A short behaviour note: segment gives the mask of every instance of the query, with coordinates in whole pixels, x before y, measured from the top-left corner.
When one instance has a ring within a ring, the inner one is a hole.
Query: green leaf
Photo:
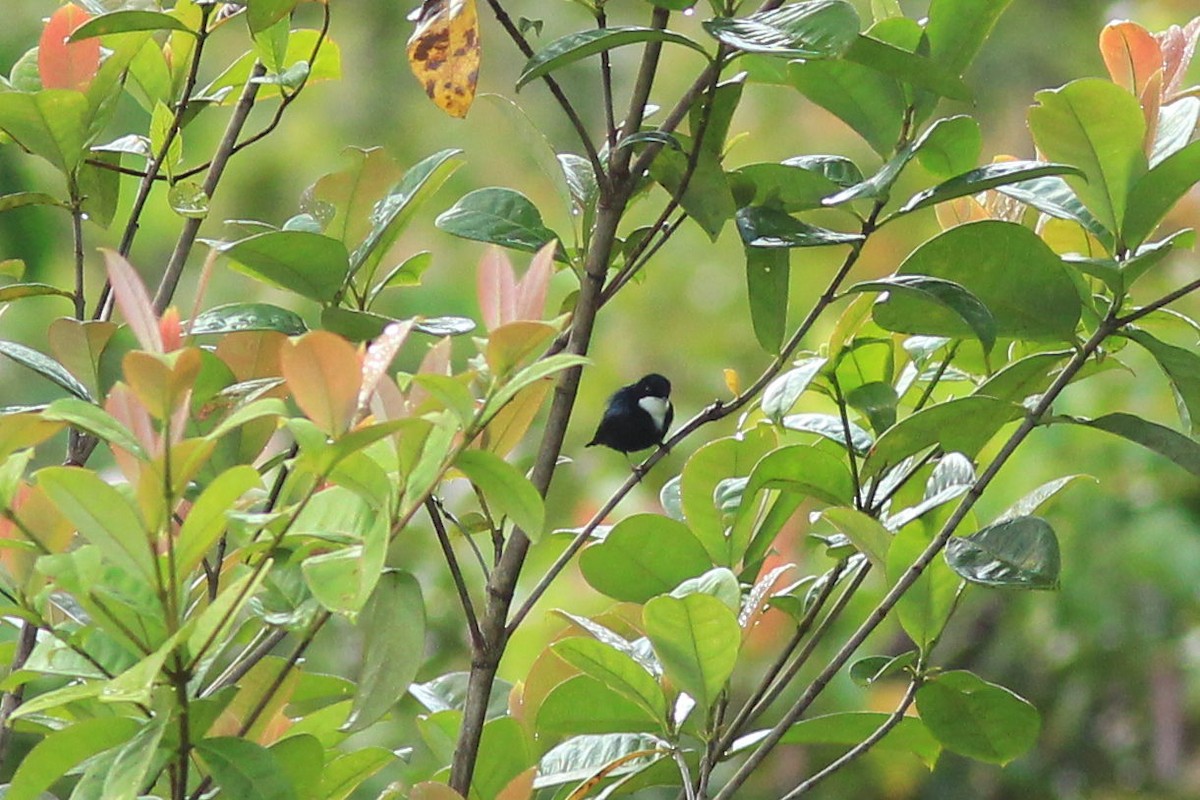
[[[717,598],[703,594],[694,594],[681,598],[661,596],[648,601],[643,608],[643,622],[646,633],[668,676],[678,687],[692,696],[703,710],[709,709],[722,691],[736,664],[741,644],[741,630],[734,612]]]
[[[1006,764],[1029,750],[1036,742],[1040,728],[1040,715],[1032,705],[1007,689],[984,681],[974,674],[964,671],[953,671],[940,674],[928,680],[917,692],[916,703],[922,719],[935,738],[948,750],[990,763]]]
[[[649,42],[673,43],[688,47],[708,57],[702,46],[684,35],[665,29],[630,26],[613,27],[587,30],[567,35],[555,40],[536,53],[528,60],[516,82],[516,89],[520,90],[526,84],[576,61],[625,45]]]
[[[1037,104],[1029,110],[1029,125],[1038,149],[1052,160],[1076,165],[1081,168],[1083,177],[1067,177],[1067,182],[1106,228],[1121,235],[1131,188],[1147,170],[1147,162],[1142,148],[1146,125],[1138,100],[1125,89],[1105,79],[1087,78],[1070,82],[1060,89],[1037,92]]]
[[[1078,292],[1060,259],[1033,231],[1018,224],[994,220],[985,220],[954,227],[925,242],[908,257],[897,271],[898,275],[924,275],[957,283],[981,301],[995,320],[995,336],[1032,340],[1073,340],[1082,309]],[[887,327],[884,321],[911,320],[929,312],[929,304],[897,292],[874,306],[873,313],[878,323]],[[944,335],[963,335],[967,329],[961,326],[957,332]],[[937,329],[920,332],[941,333]]]
[[[179,530],[175,553],[177,568],[181,574],[186,575],[199,565],[200,561],[226,529],[228,522],[228,513],[235,508],[236,501],[253,488],[260,488],[263,482],[256,469],[248,465],[238,465],[222,473],[211,482],[194,502]]]
[[[790,727],[781,740],[782,744],[816,745],[820,744],[850,746],[858,744],[875,732],[890,716],[884,712],[844,712],[818,716],[803,720]],[[921,720],[914,717],[906,717],[875,745],[883,752],[908,752],[914,754],[930,767],[937,763],[942,746],[935,740]],[[748,734],[736,740],[731,749],[736,752],[752,747],[764,738],[768,730]]]
[[[714,149],[712,143],[707,137],[703,145],[679,203],[714,242],[727,221],[732,218],[736,209],[728,178],[722,167],[721,153]],[[676,134],[675,139],[681,143],[679,148],[663,148],[650,165],[650,176],[674,197],[679,197],[693,145],[689,137]],[[733,87],[740,90],[740,85]]]
[[[666,734],[665,726],[642,706],[589,675],[579,675],[563,681],[553,688],[538,708],[535,727],[540,736],[649,732]]]
[[[74,42],[105,35],[135,31],[172,30],[195,34],[194,31],[172,14],[146,10],[119,10],[94,17],[78,27],[70,34],[69,41]]]
[[[789,62],[787,66],[788,81],[809,100],[833,114],[857,133],[881,156],[888,156],[893,152],[901,130],[906,107],[906,102],[903,89],[895,79],[858,64],[844,61],[807,60]]]
[[[733,571],[724,567],[715,567],[701,575],[681,582],[670,594],[681,598],[691,594],[706,594],[717,598],[733,611],[739,612],[742,604],[741,587]]]
[[[558,641],[551,645],[551,650],[566,662],[637,704],[665,726],[668,714],[667,700],[660,685],[646,669],[629,656],[606,644],[592,638],[573,636]]]
[[[1200,422],[1200,357],[1194,350],[1177,347],[1161,341],[1145,331],[1128,328],[1122,335],[1138,343],[1150,353],[1170,380],[1182,424],[1186,432],[1194,435]]]
[[[377,747],[364,747],[337,757],[328,762],[322,774],[320,786],[316,790],[316,796],[328,800],[346,800],[361,784],[384,768],[397,760],[397,755],[389,749]]]
[[[795,404],[828,361],[823,357],[811,357],[796,362],[793,368],[775,378],[767,386],[763,392],[760,405],[764,415],[778,423],[782,422],[783,417]]]
[[[96,472],[78,467],[50,467],[37,472],[37,483],[85,539],[96,545],[107,559],[130,569],[153,581],[156,575],[151,543],[137,509],[116,489],[102,480]]]
[[[926,29],[933,58],[958,74],[962,74],[974,58],[1000,16],[1012,0],[932,0],[929,9]]]
[[[972,458],[1006,424],[1023,416],[1024,409],[1016,404],[984,396],[971,396],[951,400],[924,409],[904,419],[882,434],[864,462],[861,473],[864,478],[874,475],[886,467],[896,465],[904,458],[937,443],[945,452],[958,452]]]
[[[959,284],[945,279],[919,275],[896,275],[876,280],[861,282],[848,288],[845,293],[870,292],[885,292],[875,305],[873,316],[876,323],[886,330],[904,333],[944,336],[956,338],[971,334],[980,341],[985,352],[990,352],[996,340],[996,322],[988,308],[975,295]],[[905,304],[888,302],[894,297],[910,297],[916,302]]]
[[[746,271],[751,320],[755,335],[761,347],[769,353],[778,354],[786,332],[790,267],[788,251],[783,249],[750,247],[744,248],[746,260]]]
[[[140,795],[147,776],[158,752],[158,748],[166,729],[168,716],[164,714],[156,717],[145,725],[118,753],[103,781],[103,800],[136,800]]]
[[[836,530],[845,535],[856,548],[870,559],[875,566],[880,567],[885,566],[893,535],[878,520],[854,508],[843,506],[823,509],[819,514],[819,518],[828,521]]]
[[[296,797],[300,800],[315,800],[316,794],[315,789],[319,785],[324,768],[325,754],[324,747],[315,735],[302,733],[289,736],[276,742],[269,747],[269,752],[276,762],[282,775],[290,782]]]
[[[298,4],[299,0],[251,0],[247,3],[248,24],[252,34],[257,34],[271,27],[288,15]]]
[[[554,232],[544,226],[540,212],[526,196],[514,190],[498,187],[490,187],[469,192],[451,208],[437,217],[434,223],[438,228],[459,237],[491,243],[514,249],[535,252],[549,242],[559,238]],[[565,258],[556,252],[556,258],[561,261]]]
[[[955,176],[970,171],[977,165],[982,147],[982,135],[978,122],[969,116],[957,115],[937,122],[931,129],[924,145],[918,153],[918,159],[924,168],[936,175],[943,176]]]
[[[1012,161],[992,164],[968,171],[914,195],[888,219],[960,197],[977,194],[986,190],[1026,180],[1055,175],[1082,175],[1082,170],[1063,164],[1052,164],[1034,161]]]
[[[1066,421],[1089,426],[1130,440],[1167,458],[1195,475],[1200,476],[1200,443],[1172,429],[1127,413],[1112,413],[1095,419],[1065,418]]]
[[[848,61],[860,64],[905,83],[915,88],[933,92],[940,96],[963,101],[971,101],[972,92],[956,73],[939,61],[925,57],[872,37],[860,34],[852,42],[843,57]]]
[[[0,195],[0,213],[19,208],[36,205],[67,208],[66,204],[51,195],[38,192],[17,192]]]
[[[290,291],[323,304],[333,303],[349,269],[349,256],[344,245],[338,240],[319,234],[302,231],[272,231],[247,238],[223,247],[222,253],[238,264],[242,270],[272,286]]]
[[[768,206],[788,213],[821,208],[821,199],[839,190],[839,185],[818,170],[798,165],[789,159],[779,163],[768,162],[749,164],[741,167],[729,174],[730,181],[738,206]],[[749,195],[749,188],[744,197],[739,193],[741,185],[752,186],[754,195]]]
[[[57,296],[73,300],[73,293],[47,284],[39,283],[21,283],[19,284],[11,284],[0,288],[0,303],[5,303],[29,297]]]
[[[195,743],[195,749],[223,794],[248,800],[285,800],[296,797],[296,792],[287,776],[280,768],[272,752],[252,741],[230,736],[203,739]]]
[[[0,340],[0,354],[34,371],[82,400],[94,402],[89,390],[58,362],[36,350],[15,342]]]
[[[531,736],[517,719],[510,717],[503,717],[489,721],[484,725],[472,779],[471,795],[482,797],[502,797],[505,793],[505,788],[536,762]]]
[[[365,729],[384,716],[406,693],[424,660],[426,620],[425,607],[420,585],[410,573],[389,569],[384,572],[359,616],[358,625],[364,636],[363,667],[352,710],[341,730],[351,732]]]
[[[1033,354],[1009,363],[994,373],[977,388],[976,394],[1020,404],[1029,396],[1042,393],[1052,382],[1054,371],[1071,355],[1071,351],[1063,350]]]
[[[1031,589],[1058,589],[1061,563],[1058,542],[1053,529],[1044,519],[1034,516],[1023,516],[990,525],[969,536],[951,538],[945,549],[945,561],[961,577],[971,582],[989,586],[1012,587]]]
[[[942,559],[934,559],[898,601],[896,608],[901,626],[916,645],[924,651],[939,637],[953,611],[961,580]],[[892,540],[886,559],[886,572],[889,584],[894,585],[905,573],[931,542],[933,536],[920,524],[912,524],[901,529]]]
[[[131,718],[105,716],[80,721],[68,727],[50,733],[22,757],[3,796],[5,800],[38,800],[52,785],[75,767],[91,757],[130,740],[141,727]]]
[[[1157,164],[1133,184],[1125,214],[1123,228],[1125,245],[1133,250],[1141,245],[1178,201],[1200,181],[1200,140],[1184,147]]]
[[[859,243],[865,238],[860,234],[838,232],[807,224],[785,212],[772,207],[760,206],[748,206],[738,210],[736,216],[738,230],[744,244],[750,248],[778,248],[811,247]]]
[[[847,429],[839,415],[807,412],[785,416],[779,423],[788,430],[817,434],[843,447],[847,447],[847,438],[856,453],[865,454],[874,441],[873,437],[864,429],[852,422],[849,423],[849,437],[847,437]]]
[[[481,450],[464,450],[454,463],[484,494],[495,516],[508,516],[534,543],[539,539],[544,522],[544,507],[541,496],[531,482],[515,467],[492,453]]]
[[[660,739],[648,735],[616,733],[574,736],[549,750],[540,758],[535,789],[582,782],[604,770],[607,777],[618,777],[638,771],[667,755]]]
[[[293,337],[307,332],[308,328],[303,319],[293,311],[268,303],[233,303],[217,306],[201,313],[191,320],[188,329],[192,335],[224,334],[242,331],[276,331]]]
[[[1080,200],[1064,179],[1056,176],[1050,176],[1022,181],[1015,184],[998,186],[997,191],[1019,201],[1027,204],[1052,217],[1076,222],[1100,241],[1102,245],[1111,251],[1114,237]]]
[[[993,521],[993,525],[1005,521],[1034,514],[1044,506],[1060,491],[1073,482],[1083,479],[1097,480],[1091,476],[1083,474],[1076,474],[1067,476],[1045,483],[1023,497],[1016,503],[1011,506]]]
[[[30,93],[12,91],[0,93],[0,130],[30,152],[47,160],[65,175],[70,174],[85,157],[92,135],[90,131],[91,109],[86,96],[78,91],[63,89],[51,89]]]
[[[608,534],[604,540],[585,549],[579,559],[580,570],[588,584],[598,591],[617,600],[640,603],[672,590],[683,580],[701,575],[713,565],[703,546],[683,523],[655,514],[635,514],[621,520]]]
[[[563,370],[591,363],[586,356],[564,353],[560,353],[537,361],[514,375],[488,402],[486,417],[490,417],[511,400],[524,388],[536,382]]]
[[[392,190],[375,205],[370,218],[371,229],[351,256],[352,271],[357,274],[361,270],[365,270],[369,282],[374,275],[377,267],[416,212],[465,162],[461,149],[446,149],[427,157],[410,168]]]
[[[860,22],[854,6],[842,0],[809,0],[769,11],[754,13],[742,18],[719,17],[703,22],[704,26],[710,35],[730,47],[746,52],[807,59],[837,58],[848,49],[858,34]]]
[[[75,427],[88,432],[109,443],[118,446],[138,458],[143,459],[147,458],[147,454],[134,434],[103,409],[96,405],[76,398],[63,398],[52,402],[43,414],[44,419],[66,422]]]

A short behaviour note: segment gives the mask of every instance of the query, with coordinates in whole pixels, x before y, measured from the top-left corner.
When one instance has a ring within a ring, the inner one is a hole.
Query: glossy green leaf
[[[288,15],[297,5],[300,0],[248,0],[247,5],[248,21],[251,34],[259,34],[274,25]]]
[[[537,763],[530,735],[519,721],[511,717],[503,717],[489,721],[484,725],[472,779],[471,794],[483,797],[502,797],[505,793],[505,789],[528,769]]]
[[[878,520],[856,509],[846,506],[823,509],[819,514],[819,518],[828,522],[839,532],[845,535],[856,548],[870,559],[879,568],[885,565],[893,536]]]
[[[848,671],[848,675],[857,686],[867,687],[881,680],[899,675],[916,665],[919,653],[915,650],[908,650],[896,656],[870,656],[862,658],[852,664]]]
[[[57,198],[45,193],[35,192],[16,192],[0,195],[0,212],[36,205],[40,206],[65,207],[64,203]]]
[[[1141,245],[1178,201],[1188,193],[1200,180],[1200,141],[1190,143],[1153,167],[1133,184],[1124,218],[1124,241],[1129,248],[1134,249]]]
[[[75,427],[88,432],[107,442],[120,448],[139,458],[146,458],[147,454],[138,439],[124,426],[103,409],[96,405],[76,398],[62,398],[51,403],[44,413],[42,418],[66,422]]]
[[[81,763],[95,755],[127,742],[136,734],[140,727],[134,719],[119,717],[99,717],[84,720],[49,734],[22,757],[3,796],[7,800],[40,800],[42,794],[64,775]]]
[[[73,299],[73,293],[47,284],[39,283],[18,283],[0,287],[0,303],[6,303],[29,297],[45,297],[54,296]]]
[[[409,688],[409,693],[431,712],[450,711],[463,711],[469,679],[469,672],[451,672],[424,683],[412,684]],[[506,714],[508,698],[513,686],[502,679],[497,679],[493,685],[489,697],[485,718],[489,720]]]
[[[1065,420],[1102,430],[1134,442],[1167,458],[1195,475],[1200,476],[1200,443],[1172,429],[1127,413],[1113,413],[1093,419],[1069,418]]]
[[[860,34],[852,42],[843,55],[846,60],[866,66],[880,73],[901,81],[917,89],[927,90],[943,97],[965,101],[971,100],[972,92],[955,71],[936,60],[917,54],[867,35]]]
[[[614,599],[630,602],[644,602],[657,595],[671,591],[682,581],[702,574],[711,567],[712,563],[705,549],[685,525],[669,518],[651,514],[635,514],[620,521],[608,534],[604,541],[584,549],[579,561],[581,574],[594,589]]]
[[[929,9],[926,29],[933,58],[958,74],[962,74],[974,58],[997,21],[1012,0],[932,0]]]
[[[315,788],[319,785],[324,768],[325,750],[320,741],[310,733],[292,734],[268,747],[270,754],[277,764],[283,777],[290,782],[298,800],[313,800],[315,796]]]
[[[744,52],[808,59],[836,58],[844,53],[854,40],[859,30],[859,18],[853,6],[843,0],[808,0],[768,11],[754,13],[741,18],[719,17],[704,22],[704,26],[710,35],[728,46]]]
[[[708,709],[716,700],[732,672],[738,657],[741,641],[741,630],[734,612],[718,599],[709,595],[694,594],[681,598],[661,596],[648,601],[643,609],[643,622],[646,633],[668,676],[678,687],[692,696],[702,709]]]
[[[72,172],[85,157],[92,135],[90,127],[91,110],[86,96],[81,92],[65,89],[50,89],[31,93],[11,91],[0,93],[0,132],[5,133],[27,150],[49,161],[56,169],[65,174]]]
[[[795,404],[828,361],[823,357],[811,357],[796,362],[793,368],[775,378],[764,388],[760,405],[764,415],[777,422],[782,422],[783,417]]]
[[[942,559],[934,558],[899,601],[896,610],[901,626],[915,644],[924,651],[939,637],[953,611],[961,580]],[[886,572],[889,584],[895,584],[926,548],[933,538],[921,524],[908,525],[894,536],[886,558]]]
[[[990,311],[977,297],[964,287],[952,281],[923,275],[896,275],[858,283],[848,288],[845,293],[868,292],[885,292],[874,307],[873,319],[884,329],[904,333],[942,336],[957,338],[970,335],[978,339],[986,352],[992,350],[996,337],[996,321]],[[906,304],[889,302],[894,297],[910,297],[914,302]]]
[[[150,580],[154,580],[156,575],[150,540],[136,507],[116,489],[102,480],[96,472],[76,467],[51,467],[37,472],[37,482],[84,538],[98,546],[106,558],[133,570]]]
[[[1052,382],[1055,370],[1072,354],[1070,350],[1036,353],[1011,362],[995,372],[976,389],[976,394],[1020,404],[1028,397],[1042,393]]]
[[[1023,516],[990,525],[967,537],[954,537],[947,544],[945,551],[946,563],[961,577],[973,583],[991,586],[1037,589],[1058,589],[1061,560],[1057,538],[1052,528],[1044,519],[1034,516]]]
[[[1147,162],[1142,147],[1146,126],[1138,100],[1125,89],[1105,79],[1086,78],[1074,81],[1058,89],[1038,92],[1035,96],[1038,104],[1029,110],[1029,126],[1039,150],[1052,160],[1081,167],[1083,177],[1067,177],[1066,181],[1106,228],[1121,234],[1131,189],[1147,170]]]
[[[706,594],[717,598],[733,611],[738,612],[741,607],[741,587],[736,575],[730,569],[723,567],[716,567],[699,576],[682,581],[670,594],[681,598],[691,594]]]
[[[840,415],[807,412],[785,416],[781,421],[782,426],[789,430],[808,433],[814,433],[836,443],[840,446],[852,448],[856,453],[863,454],[870,448],[874,440],[870,433],[851,421],[848,427],[844,425]]]
[[[0,354],[36,372],[80,399],[91,402],[93,399],[89,390],[58,362],[34,349],[15,342],[0,340]]]
[[[135,31],[172,30],[191,33],[196,33],[174,15],[148,10],[119,10],[94,17],[75,29],[70,36],[70,41],[74,42],[89,38],[111,34]]]
[[[466,162],[460,149],[446,149],[430,155],[411,167],[391,190],[374,205],[370,218],[370,230],[352,253],[351,262],[353,272],[364,271],[370,281],[380,263],[419,208]]]
[[[760,346],[769,353],[779,353],[786,332],[790,267],[788,250],[775,248],[745,247],[747,284],[752,326]]]
[[[844,61],[807,60],[788,62],[787,69],[789,83],[812,102],[830,112],[856,132],[881,156],[888,156],[892,154],[901,131],[906,105],[903,89],[895,79],[858,64]]]
[[[528,83],[584,58],[626,45],[650,42],[670,43],[686,46],[708,57],[701,45],[685,36],[670,30],[632,26],[618,26],[581,31],[567,35],[551,42],[532,56],[524,66],[516,84],[518,90]]]
[[[982,147],[982,135],[978,122],[969,116],[959,115],[939,121],[932,129],[925,144],[917,155],[922,167],[936,175],[945,177],[958,176],[971,170],[978,164]]]
[[[352,732],[365,729],[381,718],[404,696],[423,662],[425,650],[425,606],[420,585],[410,573],[386,569],[359,616],[358,625],[364,636],[363,667],[352,710],[341,730]]]
[[[1131,329],[1122,332],[1124,336],[1138,343],[1152,355],[1170,381],[1183,427],[1190,434],[1195,434],[1200,420],[1200,356],[1192,349],[1187,349],[1168,344],[1141,330]]]
[[[992,164],[977,168],[956,176],[935,186],[917,193],[896,211],[893,217],[914,211],[956,198],[971,195],[1005,185],[1052,175],[1082,175],[1081,170],[1065,164],[1051,164],[1034,161],[1012,161]]]
[[[753,195],[749,194],[749,188],[744,198],[737,196],[739,207],[749,206],[772,207],[788,213],[821,207],[821,199],[838,191],[839,185],[816,169],[803,167],[786,160],[780,163],[767,162],[744,165],[730,174],[731,185],[737,195],[739,184],[753,188]]]
[[[294,336],[307,332],[308,328],[303,319],[293,311],[268,303],[231,303],[214,307],[197,315],[190,323],[189,328],[191,335],[224,334],[242,331],[276,331],[289,336]]]
[[[507,516],[533,541],[539,540],[544,521],[544,507],[541,496],[531,482],[517,468],[490,452],[479,450],[465,450],[456,458],[455,465],[484,493],[494,516]]]
[[[1097,480],[1091,476],[1083,474],[1077,474],[1056,479],[1045,483],[1023,497],[1016,503],[1011,506],[992,522],[994,524],[1038,513],[1059,492],[1070,484],[1083,479]]]
[[[796,723],[782,736],[781,743],[804,745],[835,745],[852,746],[860,743],[877,730],[888,718],[889,714],[878,712],[845,712],[812,717]],[[936,764],[942,748],[919,718],[906,717],[875,745],[884,752],[908,752],[918,756],[928,767]],[[741,736],[731,748],[736,752],[752,747],[766,735],[766,730]]]
[[[140,796],[148,774],[158,752],[158,748],[166,730],[168,720],[166,715],[162,715],[149,722],[131,739],[121,748],[103,780],[103,800],[135,800]]]
[[[397,760],[397,754],[386,748],[375,746],[369,746],[338,756],[327,762],[316,796],[330,800],[345,800],[364,782],[384,768]]]
[[[1200,120],[1200,97],[1186,96],[1160,107],[1157,129],[1149,159],[1151,169],[1168,157],[1184,147],[1191,141],[1191,136]]]
[[[638,734],[614,734],[577,735],[552,748],[540,758],[535,789],[585,781],[604,769],[609,777],[619,777],[640,770],[667,754],[661,742],[657,737]]]
[[[241,270],[275,287],[287,290],[324,304],[331,303],[337,294],[349,269],[349,256],[344,245],[338,240],[319,234],[302,231],[272,231],[247,238],[224,247],[221,251],[239,266]]]
[[[722,166],[721,153],[712,147],[716,139],[709,140],[706,135],[706,145],[702,146],[679,203],[714,242],[727,221],[733,217],[736,209],[728,178]],[[690,138],[676,133],[675,140],[681,144],[679,148],[663,148],[650,165],[650,176],[674,197],[679,197],[684,178],[687,174],[692,142]]]
[[[564,681],[553,688],[543,701],[537,712],[535,727],[540,736],[649,732],[666,734],[665,727],[656,717],[641,706],[600,681],[587,675],[578,675]]]
[[[175,553],[177,568],[182,575],[187,575],[193,570],[225,531],[228,524],[228,513],[236,508],[236,502],[247,492],[262,485],[261,477],[256,469],[247,465],[240,465],[223,472],[209,484],[194,502],[179,530]]]
[[[195,743],[195,749],[223,794],[248,800],[281,800],[296,797],[295,790],[269,750],[258,744],[246,739],[229,736],[203,739]]]
[[[997,191],[1031,206],[1053,217],[1078,223],[1089,233],[1096,237],[1105,247],[1111,249],[1113,241],[1113,235],[1080,200],[1063,178],[1055,176],[1049,176],[996,187]]]
[[[916,704],[923,721],[935,738],[948,750],[990,763],[1006,764],[1029,750],[1036,743],[1041,724],[1040,715],[1032,705],[1007,689],[984,681],[974,674],[963,671],[944,672],[927,681],[917,692]]]
[[[551,646],[551,650],[569,664],[635,703],[665,725],[668,711],[667,699],[657,680],[641,665],[628,655],[593,638],[573,636],[558,641]]]
[[[1031,230],[1016,224],[994,220],[985,220],[954,227],[925,242],[908,257],[897,271],[898,275],[924,275],[958,283],[983,303],[995,319],[995,336],[1035,340],[1072,340],[1082,312],[1079,294],[1057,255]],[[912,319],[929,311],[929,304],[896,292],[872,309],[876,320]],[[923,333],[943,333],[935,329]]]
[[[807,224],[780,210],[771,207],[749,206],[738,210],[736,216],[739,233],[745,246],[753,248],[778,248],[813,247],[859,243],[865,238],[859,234],[834,231]]]
[[[925,408],[901,421],[881,435],[863,464],[861,474],[866,478],[887,467],[897,465],[903,458],[936,444],[947,452],[960,452],[971,458],[1006,424],[1023,416],[1024,409],[1016,404],[988,397],[972,396],[955,399]]]
[[[549,242],[559,238],[554,232],[544,226],[540,212],[526,196],[514,190],[500,187],[489,187],[473,191],[464,196],[451,208],[436,218],[435,225],[441,230],[462,238],[486,242],[522,251],[535,252]]]

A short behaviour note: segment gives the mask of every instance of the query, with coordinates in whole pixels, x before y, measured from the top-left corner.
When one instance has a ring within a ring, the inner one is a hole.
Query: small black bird
[[[661,444],[673,419],[673,408],[669,400],[671,384],[663,375],[651,373],[635,383],[622,387],[609,398],[604,414],[592,439],[586,446],[603,445],[626,454]]]

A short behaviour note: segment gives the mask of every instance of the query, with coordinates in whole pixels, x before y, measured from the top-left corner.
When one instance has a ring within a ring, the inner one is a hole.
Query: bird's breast
[[[664,428],[666,416],[671,404],[667,398],[649,396],[641,398],[637,402],[640,408],[649,414],[654,423],[656,429],[660,431]]]

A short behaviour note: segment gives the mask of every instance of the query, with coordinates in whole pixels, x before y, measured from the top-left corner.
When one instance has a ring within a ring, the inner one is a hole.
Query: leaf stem
[[[431,497],[426,499],[425,506],[431,520],[461,603],[468,626],[472,647],[480,646],[483,641],[475,610],[468,588],[451,543],[442,517],[436,502]]]

